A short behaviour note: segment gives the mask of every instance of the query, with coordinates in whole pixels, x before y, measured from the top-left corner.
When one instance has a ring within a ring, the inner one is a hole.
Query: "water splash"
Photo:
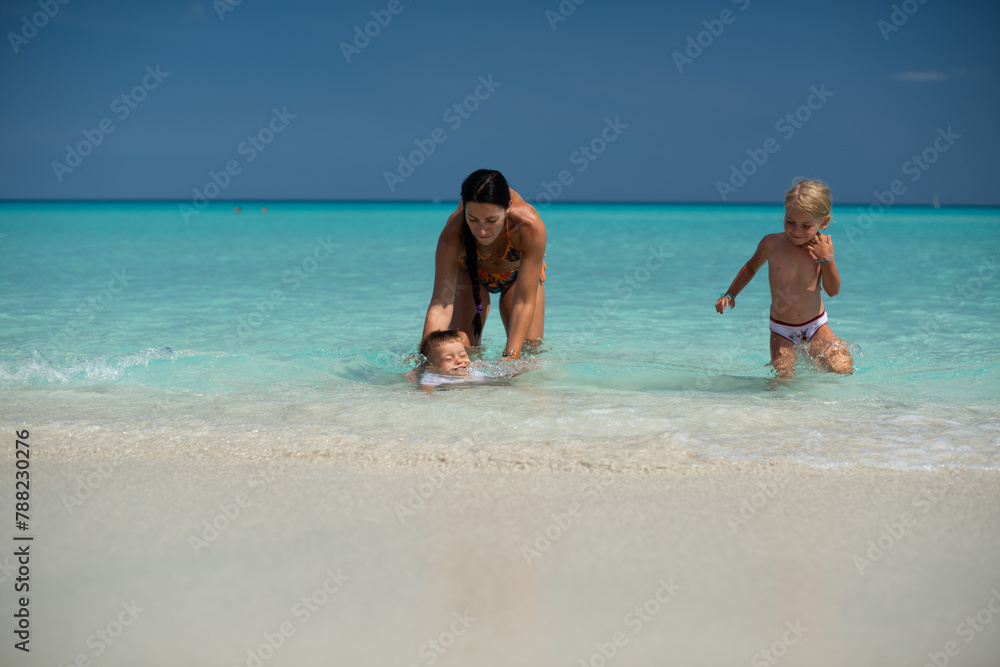
[[[19,386],[42,386],[56,384],[80,383],[85,384],[104,384],[118,382],[129,373],[130,369],[140,366],[148,369],[150,362],[162,360],[176,360],[179,355],[168,346],[156,348],[148,348],[139,352],[109,357],[103,354],[92,357],[77,356],[56,360],[47,359],[39,351],[33,351],[31,357],[13,361],[0,361],[0,387],[7,388]]]

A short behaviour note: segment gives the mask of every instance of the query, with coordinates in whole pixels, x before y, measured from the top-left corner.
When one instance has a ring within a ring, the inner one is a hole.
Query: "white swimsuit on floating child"
[[[447,375],[430,372],[426,372],[421,376],[420,384],[425,385],[436,386],[444,384],[457,384],[481,381],[491,377],[482,371],[475,369],[470,369],[467,375]]]

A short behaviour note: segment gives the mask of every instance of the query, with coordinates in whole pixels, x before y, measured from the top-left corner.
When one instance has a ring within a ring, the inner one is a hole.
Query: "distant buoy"
[[[268,211],[267,207],[265,206],[263,207],[261,207],[260,211],[262,214],[266,214]]]
[[[237,206],[233,209],[235,214],[236,212],[237,214],[241,213],[242,210],[240,206]]]

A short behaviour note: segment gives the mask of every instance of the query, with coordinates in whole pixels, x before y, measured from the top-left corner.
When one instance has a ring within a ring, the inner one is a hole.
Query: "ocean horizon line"
[[[247,198],[243,199],[213,199],[210,204],[225,204],[229,205],[262,204],[268,205],[285,204],[428,204],[435,205],[458,201],[458,199],[356,199],[280,198]],[[718,207],[741,206],[781,207],[781,201],[741,201],[721,202],[690,200],[562,200],[543,204],[544,208],[565,205],[649,206],[709,206]],[[28,198],[0,198],[0,205],[23,204],[97,204],[101,203],[116,204],[156,203],[171,204],[190,204],[191,199],[157,198],[50,198],[46,199]],[[1000,204],[940,204],[936,206],[932,203],[895,203],[885,208],[947,208],[951,209],[1000,208]],[[877,202],[834,202],[834,207],[882,205]]]

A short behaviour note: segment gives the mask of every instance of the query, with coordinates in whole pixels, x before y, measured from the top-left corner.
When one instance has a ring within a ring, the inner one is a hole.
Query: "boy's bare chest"
[[[814,283],[819,273],[819,266],[815,262],[810,254],[797,247],[779,247],[771,251],[768,261],[770,279],[785,284],[796,284],[803,287],[807,287]]]

